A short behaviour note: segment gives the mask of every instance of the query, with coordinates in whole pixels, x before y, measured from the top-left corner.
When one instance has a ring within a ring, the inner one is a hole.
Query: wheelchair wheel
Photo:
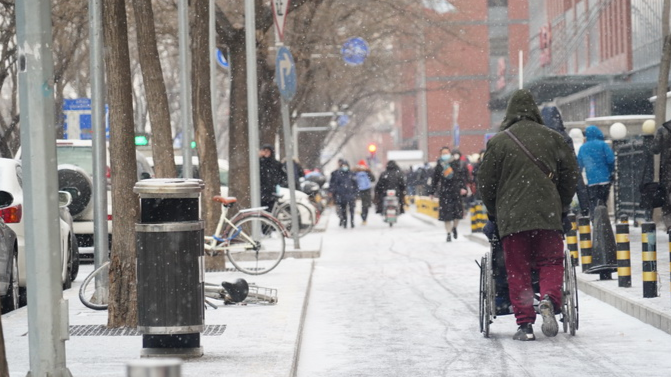
[[[570,253],[566,251],[564,261],[565,270],[564,275],[564,282],[562,302],[562,309],[563,329],[565,333],[568,332],[573,336],[578,328],[578,303],[577,280],[574,266],[571,259]]]
[[[480,292],[479,315],[480,330],[484,337],[489,337],[489,327],[492,322],[494,310],[494,294],[495,290],[493,277],[491,254],[492,253],[488,252],[481,258],[480,271]]]

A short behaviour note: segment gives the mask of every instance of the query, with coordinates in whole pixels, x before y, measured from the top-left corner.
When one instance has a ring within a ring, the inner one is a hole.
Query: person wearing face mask
[[[278,185],[286,184],[287,180],[287,176],[283,168],[283,164],[276,160],[274,154],[274,147],[269,144],[264,144],[259,152],[260,160],[259,164],[261,197],[260,199],[261,205],[267,207],[269,211],[272,210],[277,198],[275,196],[276,190]]]
[[[329,190],[333,197],[338,210],[338,215],[340,219],[340,226],[347,228],[348,210],[349,209],[350,228],[354,228],[355,203],[358,192],[356,178],[353,172],[350,171],[348,162],[343,160],[340,163],[339,169],[334,171],[331,175],[329,186]]]
[[[439,220],[444,222],[447,233],[447,242],[451,242],[453,237],[455,240],[458,236],[457,228],[459,220],[463,218],[463,209],[462,196],[467,195],[467,179],[468,173],[462,162],[460,153],[457,151],[453,154],[448,146],[441,147],[441,154],[438,160],[432,176],[432,183],[430,191],[430,197],[438,196],[439,200]]]

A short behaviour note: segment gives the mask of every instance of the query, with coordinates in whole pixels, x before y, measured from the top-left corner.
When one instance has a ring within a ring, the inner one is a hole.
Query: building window
[[[508,1],[506,0],[488,0],[488,5],[489,7],[506,6],[508,5]]]

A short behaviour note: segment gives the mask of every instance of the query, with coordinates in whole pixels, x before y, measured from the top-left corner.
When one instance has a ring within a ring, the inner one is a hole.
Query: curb
[[[618,294],[598,286],[598,284],[594,282],[585,281],[578,278],[578,288],[583,292],[612,306],[626,314],[631,316],[641,321],[665,332],[671,335],[671,315],[662,312],[653,308],[647,307],[636,302],[627,297]]]
[[[311,292],[312,279],[315,265],[314,259],[311,264],[310,272],[302,309],[297,336],[294,347],[294,355],[289,376],[293,377],[297,376],[297,369],[299,362],[303,335],[304,325]]]

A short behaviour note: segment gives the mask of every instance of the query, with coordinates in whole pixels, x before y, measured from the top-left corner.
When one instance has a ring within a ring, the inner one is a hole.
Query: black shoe
[[[536,339],[534,334],[533,331],[532,324],[530,323],[526,323],[521,325],[520,325],[517,331],[514,335],[513,338],[514,340],[527,341],[532,341]]]
[[[453,227],[452,232],[453,236],[455,240],[458,238],[457,230],[456,227]]]
[[[350,227],[353,228],[355,227],[354,222],[355,221],[351,221],[350,223]]]
[[[554,307],[547,293],[539,304],[538,308],[543,320],[543,323],[541,328],[544,335],[548,337],[555,337],[558,333],[558,324],[556,320]]]
[[[346,228],[346,222],[345,220],[341,220],[340,222],[340,226],[343,226],[341,227]]]
[[[445,241],[450,242],[452,241],[451,234],[449,233],[447,233],[447,240]]]

